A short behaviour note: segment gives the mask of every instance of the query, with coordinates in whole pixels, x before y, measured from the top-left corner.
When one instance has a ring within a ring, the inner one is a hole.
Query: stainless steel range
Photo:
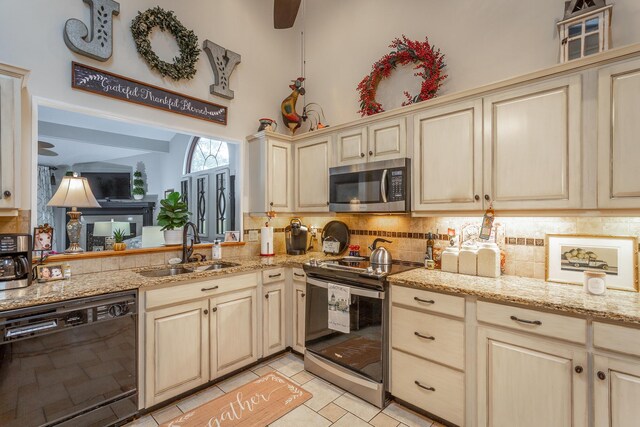
[[[388,312],[388,289],[387,276],[418,267],[417,263],[401,262],[373,267],[365,259],[344,258],[337,261],[320,262],[313,260],[303,266],[307,276],[307,283],[305,345],[305,369],[381,408],[385,406],[388,396]],[[333,316],[345,318],[343,323],[333,321]],[[348,295],[348,300],[341,303],[339,295]]]

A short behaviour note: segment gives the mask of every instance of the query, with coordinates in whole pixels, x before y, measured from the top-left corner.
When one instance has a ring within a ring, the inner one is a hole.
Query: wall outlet
[[[248,237],[248,241],[251,242],[258,242],[259,236],[258,230],[249,230]]]

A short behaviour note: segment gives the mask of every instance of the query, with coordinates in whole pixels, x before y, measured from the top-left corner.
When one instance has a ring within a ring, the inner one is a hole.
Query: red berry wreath
[[[403,92],[408,99],[402,105],[408,105],[435,97],[447,75],[442,72],[444,65],[444,54],[430,45],[426,37],[424,42],[408,40],[403,34],[402,39],[396,38],[389,46],[394,50],[373,64],[371,73],[363,78],[357,88],[360,94],[360,108],[359,112],[363,117],[385,111],[382,105],[375,100],[377,88],[381,80],[390,76],[391,72],[399,65],[405,65],[411,63],[416,63],[415,69],[420,71],[413,74],[423,78],[420,94],[412,96],[407,91]]]

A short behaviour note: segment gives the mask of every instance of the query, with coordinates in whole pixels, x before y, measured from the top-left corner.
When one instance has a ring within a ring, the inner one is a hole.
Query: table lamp
[[[62,180],[58,189],[47,205],[53,207],[59,207],[72,208],[68,213],[70,219],[66,227],[70,243],[64,253],[77,253],[85,251],[81,247],[79,243],[82,227],[80,222],[81,212],[76,208],[92,208],[101,207],[93,194],[86,178],[78,177],[77,173],[68,174],[62,178]]]

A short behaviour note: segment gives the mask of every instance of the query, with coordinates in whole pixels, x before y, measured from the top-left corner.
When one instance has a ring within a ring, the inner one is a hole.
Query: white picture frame
[[[225,238],[224,242],[232,242],[236,243],[241,241],[240,238],[240,231],[226,231],[225,234]]]
[[[608,289],[613,289],[638,292],[638,241],[636,237],[626,236],[570,235],[548,234],[546,238],[545,247],[546,272],[545,277],[546,281],[583,285],[584,271],[594,271],[606,273],[606,283]]]

